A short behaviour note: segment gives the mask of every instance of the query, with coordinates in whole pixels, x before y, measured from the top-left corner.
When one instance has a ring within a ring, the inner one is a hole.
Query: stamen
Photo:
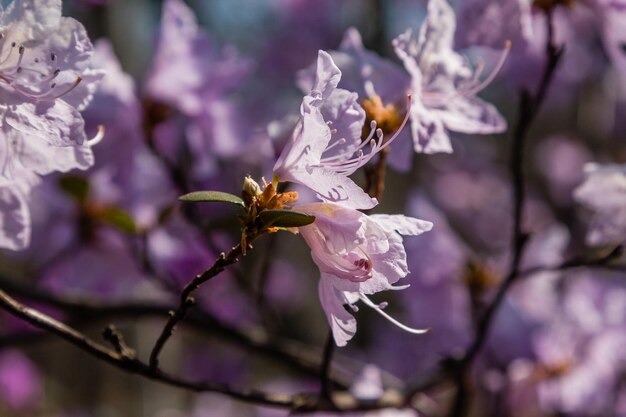
[[[82,81],[83,80],[82,77],[78,76],[76,80],[73,84],[73,85],[63,92],[53,97],[54,99],[59,98],[69,93],[75,89]]]
[[[477,64],[477,72],[469,83],[471,87],[465,88],[460,88],[452,93],[430,92],[426,91],[422,93],[422,99],[426,101],[431,100],[435,100],[440,101],[453,99],[457,97],[465,97],[477,94],[493,82],[497,75],[503,67],[510,52],[511,46],[511,41],[507,40],[505,43],[504,49],[497,64],[487,77],[481,82],[478,81],[483,71],[484,64],[480,61]]]
[[[12,74],[17,72],[17,73],[21,72],[22,68],[21,69],[21,64],[23,60],[25,50],[24,46],[20,46],[18,51],[19,55],[19,56],[18,60],[14,66],[7,69],[3,71],[5,74]]]
[[[104,125],[98,125],[98,131],[96,135],[92,138],[87,141],[88,146],[92,147],[96,145],[101,142],[105,135],[105,129]]]
[[[47,91],[36,93],[28,91],[19,86],[14,83],[15,80],[9,82],[5,77],[0,77],[0,79],[8,82],[12,86],[15,91],[24,96],[33,99],[38,100],[45,99],[54,100],[63,96],[69,93],[75,89],[79,85],[82,79],[79,75],[76,80],[69,88],[62,92],[56,95],[51,94],[52,90],[56,87],[56,83],[53,83]]]
[[[324,151],[325,152],[326,152],[336,147],[337,146],[342,145],[346,143],[346,139],[344,138],[340,138],[332,144],[327,147]]]
[[[370,122],[370,132],[368,136],[353,153],[353,157],[346,160],[344,154],[340,154],[330,157],[321,159],[319,164],[309,166],[312,167],[321,167],[330,169],[343,175],[350,175],[358,169],[366,164],[379,152],[388,146],[397,138],[409,119],[412,100],[412,96],[408,94],[407,99],[408,102],[406,114],[400,126],[394,134],[389,140],[384,141],[384,136],[382,130],[376,127],[377,125],[375,121]],[[366,155],[362,150],[369,145],[369,151]],[[376,135],[376,139],[372,138]]]
[[[429,332],[431,328],[422,329],[418,329],[409,327],[401,323],[392,317],[382,310],[381,306],[374,303],[363,293],[359,293],[359,299],[364,302],[367,306],[372,308],[381,315],[393,324],[402,329],[410,333],[415,334],[423,334]]]
[[[464,95],[471,95],[475,94],[479,92],[488,86],[495,78],[502,68],[510,52],[511,46],[511,41],[507,40],[505,43],[505,47],[503,52],[497,64],[488,76],[483,81],[472,88],[463,92]]]
[[[367,138],[363,140],[361,144],[352,152],[352,155],[357,152],[364,147],[369,144],[375,133],[377,124],[374,120],[370,124],[370,133]],[[338,154],[340,155],[335,155],[331,157],[323,158],[320,161],[321,164],[324,164],[324,166],[331,166],[334,164],[328,164],[328,163],[346,156],[343,154]],[[340,162],[336,165],[343,164],[345,162]]]

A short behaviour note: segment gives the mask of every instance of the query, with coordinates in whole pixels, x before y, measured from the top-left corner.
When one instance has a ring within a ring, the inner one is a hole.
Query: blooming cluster
[[[311,188],[323,202],[299,206],[298,211],[315,216],[315,223],[300,228],[300,232],[311,249],[313,259],[320,270],[319,295],[336,343],[343,347],[356,333],[356,319],[344,309],[344,304],[358,311],[354,303],[359,299],[405,330],[417,333],[426,332],[405,327],[382,311],[386,303],[375,305],[366,295],[386,290],[407,288],[392,285],[410,273],[406,264],[406,256],[400,235],[418,235],[433,228],[430,222],[400,215],[365,215],[357,209],[371,209],[379,202],[368,196],[349,176],[397,139],[397,134],[387,140],[375,121],[371,121],[369,137],[360,139],[366,113],[358,102],[358,95],[336,87],[341,80],[341,72],[327,52],[319,51],[315,79],[311,92],[304,97],[301,107],[301,117],[290,140],[274,166],[274,178],[300,183]]]

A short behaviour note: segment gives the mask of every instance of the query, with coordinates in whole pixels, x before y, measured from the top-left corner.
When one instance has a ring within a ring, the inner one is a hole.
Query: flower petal
[[[321,273],[318,290],[321,303],[325,313],[335,341],[338,346],[345,346],[348,341],[352,339],[356,332],[357,327],[356,320],[344,307],[346,301],[341,292],[334,287],[332,281],[337,278]]]

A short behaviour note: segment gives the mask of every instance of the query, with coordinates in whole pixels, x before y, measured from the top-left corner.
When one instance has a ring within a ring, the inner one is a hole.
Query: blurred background
[[[175,197],[192,190],[211,189],[239,194],[244,176],[270,179],[272,167],[295,123],[303,93],[296,85],[297,72],[315,62],[318,49],[337,50],[347,28],[357,27],[367,48],[399,65],[390,41],[407,29],[418,30],[427,10],[425,0],[188,0],[189,19],[169,23],[180,32],[162,30],[162,1],[141,0],[64,0],[64,14],[83,22],[96,48],[94,66],[107,69],[107,76],[84,114],[88,135],[104,124],[108,135],[94,150],[97,164],[88,171],[46,176],[32,195],[33,239],[27,251],[0,253],[0,288],[100,340],[104,327],[114,323],[142,359],[147,357],[182,286],[240,239],[236,209],[220,205],[182,207]],[[388,170],[384,196],[374,212],[409,215],[434,222],[434,230],[422,236],[405,238],[411,288],[375,295],[375,302],[390,301],[387,311],[409,326],[433,329],[423,337],[405,333],[365,307],[356,313],[359,329],[356,337],[333,357],[337,378],[349,385],[368,363],[379,367],[385,387],[397,387],[462,354],[474,337],[477,318],[509,270],[512,221],[509,131],[499,135],[452,135],[454,154],[414,154],[410,170]],[[626,416],[626,276],[621,258],[616,265],[575,268],[529,274],[509,291],[474,368],[470,416]],[[318,272],[301,237],[280,232],[259,240],[246,258],[199,289],[197,311],[171,338],[160,361],[164,369],[189,378],[290,393],[318,389],[317,370],[328,329],[317,295]],[[593,2],[577,1],[555,8],[556,39],[566,51],[524,148],[527,201],[523,226],[532,235],[522,262],[523,270],[580,257],[592,259],[606,255],[624,240],[590,245],[587,235],[595,213],[575,200],[573,191],[585,181],[584,167],[588,162],[626,164],[626,73],[607,46],[607,18]],[[243,404],[218,395],[187,392],[122,372],[0,311],[0,417],[142,417],[287,416],[289,412]],[[510,57],[494,82],[479,95],[497,106],[512,128],[516,122],[521,90],[535,90],[545,62],[544,14],[534,7],[530,14],[532,35],[521,44],[514,40]],[[469,42],[470,18],[459,22],[456,43],[470,62],[482,59],[492,68],[501,51]],[[455,391],[453,382],[444,382],[425,392],[421,401],[424,415],[445,415]],[[485,8],[486,1],[460,0],[452,3],[460,16]],[[500,19],[492,30],[499,46],[510,39]],[[190,97],[188,83],[203,84],[202,94]],[[296,187],[305,203],[315,197]]]

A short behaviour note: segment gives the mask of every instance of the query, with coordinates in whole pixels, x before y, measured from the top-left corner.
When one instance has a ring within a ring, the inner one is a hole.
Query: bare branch
[[[152,350],[149,361],[150,366],[153,370],[158,368],[158,356],[168,340],[172,335],[176,326],[187,314],[190,308],[195,304],[195,300],[191,295],[201,284],[209,280],[219,274],[228,266],[237,262],[242,253],[242,246],[239,244],[231,248],[227,255],[222,252],[218,258],[211,267],[201,274],[197,276],[185,286],[180,296],[180,304],[176,310],[170,312],[170,318],[163,329]]]

